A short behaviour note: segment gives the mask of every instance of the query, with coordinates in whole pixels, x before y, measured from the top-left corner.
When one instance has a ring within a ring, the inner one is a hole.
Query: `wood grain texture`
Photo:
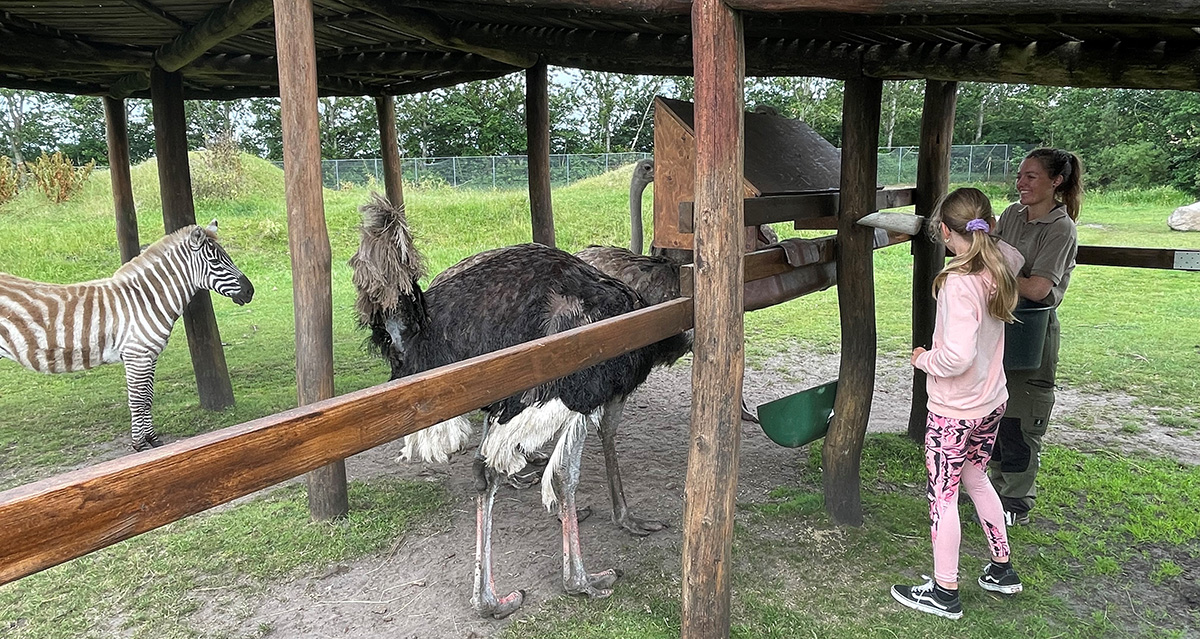
[[[740,398],[744,368],[743,281],[743,99],[744,75],[742,20],[719,0],[698,0],[692,10],[695,70],[695,114],[697,231],[695,237],[695,270],[696,282],[692,413],[683,525],[681,638],[710,639],[730,636],[731,560],[741,426]]]
[[[106,97],[104,103],[110,179],[113,193],[116,235],[122,263],[127,262],[140,253],[140,246],[135,204],[132,191],[130,159],[128,139],[127,116],[124,101]]]
[[[218,44],[245,31],[272,14],[272,0],[233,0],[212,11],[199,22],[156,51],[154,56],[157,64],[167,71],[177,71]]]
[[[165,231],[169,233],[196,222],[191,181],[181,75],[155,67],[150,74],[157,164]],[[197,293],[186,307],[183,317],[201,407],[207,410],[221,410],[234,404],[233,391],[209,292],[205,290]]]
[[[692,299],[680,299],[440,368],[173,443],[144,453],[129,455],[0,493],[0,583],[5,583],[248,494],[597,363],[679,333],[692,327]]]
[[[937,203],[948,191],[952,140],[957,96],[957,82],[926,81],[918,154],[916,214],[931,220]],[[927,232],[912,238],[913,268],[912,299],[912,345],[930,349],[936,316],[936,301],[932,293],[933,278],[944,268],[946,251],[943,244],[934,240]],[[924,442],[927,411],[926,373],[914,367],[912,385],[912,400],[907,431],[909,437],[919,442]]]
[[[395,206],[403,206],[404,201],[401,158],[398,140],[394,99],[392,96],[375,97],[375,102],[379,127],[381,152],[386,195],[389,201]]]
[[[1162,269],[1174,269],[1176,249],[1115,247],[1084,245],[1078,247],[1077,264]]]
[[[284,152],[285,194],[293,285],[298,403],[303,405],[333,397],[331,252],[323,205],[320,138],[317,110],[318,96],[315,67],[315,46],[311,3],[307,0],[275,0],[275,24],[279,63],[280,103]],[[307,477],[310,514],[318,521],[344,516],[349,511],[343,459],[338,458]]]
[[[855,223],[874,208],[882,83],[872,78],[846,81],[843,108],[841,192],[838,233],[837,280],[841,335],[841,357],[838,390],[835,400],[834,413],[823,446],[823,477],[826,508],[836,523],[860,526],[863,520],[859,472],[862,447],[869,416],[875,378],[876,338],[873,261],[874,230]]]
[[[727,5],[738,10],[770,12],[815,11],[878,15],[956,15],[973,14],[983,16],[1007,16],[1042,11],[1051,12],[1049,7],[1043,3],[1029,0],[958,0],[942,2],[927,0],[729,0]],[[1060,0],[1052,5],[1054,14],[1080,13],[1115,18],[1200,18],[1200,6],[1188,0]]]
[[[538,63],[526,71],[526,128],[527,132],[528,184],[530,199],[533,242],[555,247],[555,230],[552,205],[550,165],[550,125],[548,89],[548,69],[546,63]]]
[[[743,205],[745,226],[750,226],[791,221],[799,228],[812,229],[837,228],[836,217],[840,201],[840,194],[836,191],[778,195],[766,195],[746,198]],[[915,189],[910,187],[889,187],[877,191],[875,206],[877,210],[912,206]],[[694,201],[680,201],[677,225],[681,232],[690,233],[694,232]]]

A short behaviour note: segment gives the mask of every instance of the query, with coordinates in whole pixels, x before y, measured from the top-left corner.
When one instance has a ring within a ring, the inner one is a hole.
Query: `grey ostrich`
[[[647,305],[634,290],[565,252],[536,244],[514,246],[466,260],[423,290],[417,283],[423,273],[421,258],[412,243],[402,206],[394,207],[377,195],[363,210],[360,250],[350,259],[357,296],[356,308],[360,323],[371,330],[369,344],[390,364],[392,380],[636,310]],[[519,473],[526,464],[525,451],[534,451],[553,441],[555,446],[542,478],[542,501],[549,510],[557,504],[563,535],[563,582],[567,593],[607,597],[618,575],[614,570],[587,573],[581,556],[575,497],[585,436],[589,425],[602,427],[623,404],[626,396],[643,383],[653,367],[678,357],[688,346],[680,334],[483,407],[486,417],[474,469],[477,489],[477,547],[472,605],[481,615],[503,618],[519,608],[525,595],[520,590],[498,598],[492,581],[491,514],[501,475]],[[466,444],[471,432],[470,422],[463,415],[407,436],[401,457],[441,461]]]

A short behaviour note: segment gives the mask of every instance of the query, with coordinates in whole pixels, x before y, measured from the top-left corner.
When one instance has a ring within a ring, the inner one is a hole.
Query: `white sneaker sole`
[[[1019,593],[1023,591],[1023,585],[1019,583],[1010,585],[1002,585],[985,582],[981,577],[978,581],[980,587],[987,591],[1010,595]]]
[[[951,612],[942,610],[910,600],[897,593],[894,589],[890,589],[889,591],[894,599],[901,604],[912,609],[931,614],[948,619],[955,620],[962,618],[962,612]]]

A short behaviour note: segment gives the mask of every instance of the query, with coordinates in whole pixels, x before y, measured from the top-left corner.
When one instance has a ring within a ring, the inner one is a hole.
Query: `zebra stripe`
[[[116,271],[111,278],[66,285],[43,283],[0,273],[0,357],[15,360],[30,370],[46,373],[74,372],[121,360],[125,365],[128,400],[131,414],[131,434],[135,450],[158,444],[149,412],[153,397],[154,366],[176,322],[195,293],[206,288],[231,298],[240,305],[251,301],[254,287],[215,240],[216,221],[207,228],[187,226],[165,237]]]

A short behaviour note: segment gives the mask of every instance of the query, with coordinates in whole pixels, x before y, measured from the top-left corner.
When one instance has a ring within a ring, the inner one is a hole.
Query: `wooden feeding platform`
[[[744,162],[742,179],[745,225],[748,229],[763,224],[791,221],[796,229],[837,229],[841,152],[804,122],[771,114],[746,112],[744,116]],[[655,182],[653,247],[692,250],[694,243],[695,128],[693,102],[657,97],[655,101]],[[879,209],[906,206],[913,203],[912,189],[908,188],[879,189],[876,204]],[[747,250],[753,249],[754,232],[747,230]]]

